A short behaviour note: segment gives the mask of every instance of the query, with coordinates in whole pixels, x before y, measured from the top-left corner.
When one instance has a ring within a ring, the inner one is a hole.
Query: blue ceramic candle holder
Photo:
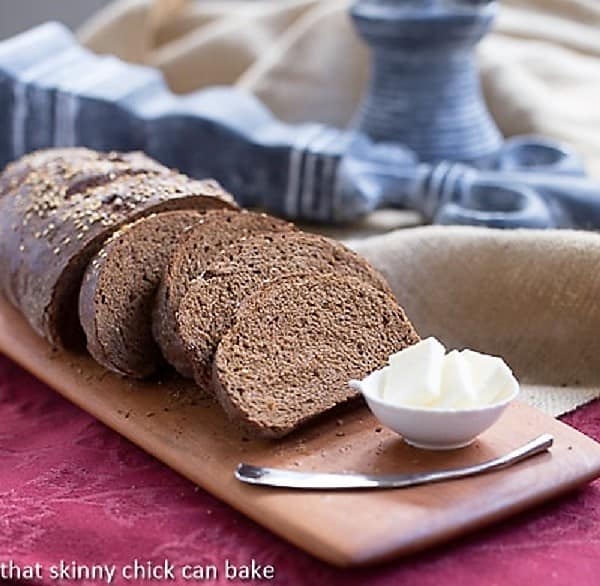
[[[474,53],[475,45],[490,28],[496,12],[496,3],[459,0],[358,0],[350,10],[357,30],[370,47],[372,55],[371,79],[355,122],[356,128],[377,141],[401,142],[414,150],[422,161],[454,160],[476,162],[497,154],[503,141],[484,103]]]

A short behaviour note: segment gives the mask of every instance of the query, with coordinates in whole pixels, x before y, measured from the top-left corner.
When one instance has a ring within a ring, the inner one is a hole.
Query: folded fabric
[[[503,0],[494,32],[481,43],[479,57],[484,90],[488,105],[498,125],[505,135],[535,133],[550,136],[573,144],[586,158],[589,172],[596,178],[600,178],[600,114],[595,106],[600,100],[600,3],[595,0]]]
[[[481,228],[455,227],[420,227],[348,243],[384,273],[398,299],[422,336],[436,335],[449,349],[467,347],[504,357],[524,384],[522,399],[552,415],[559,415],[600,395],[600,370],[598,366],[600,319],[600,270],[600,236],[585,232],[563,231],[558,238],[556,232],[525,230],[504,231]]]

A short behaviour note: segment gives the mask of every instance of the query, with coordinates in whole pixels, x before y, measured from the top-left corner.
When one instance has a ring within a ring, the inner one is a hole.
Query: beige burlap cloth
[[[523,381],[523,399],[556,416],[600,395],[600,235],[566,231],[500,231],[471,228],[420,227],[396,231],[419,223],[414,213],[382,210],[349,229],[327,231],[332,235],[347,240],[387,275],[399,299],[423,336],[436,335],[450,347],[469,347],[504,356]],[[316,120],[343,127],[350,121],[367,80],[368,53],[355,34],[347,15],[348,0],[117,0],[88,22],[80,31],[80,37],[91,49],[160,68],[174,92],[186,92],[216,84],[231,84],[256,94],[281,118],[294,122]],[[503,0],[495,29],[479,47],[479,60],[486,101],[504,135],[539,133],[573,143],[586,158],[589,171],[600,179],[600,3],[596,0]]]

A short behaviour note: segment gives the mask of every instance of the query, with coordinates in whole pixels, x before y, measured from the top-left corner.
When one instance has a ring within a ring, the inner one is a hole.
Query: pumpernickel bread
[[[180,242],[173,252],[169,261],[157,295],[153,321],[154,337],[167,361],[182,375],[191,378],[193,373],[176,328],[176,318],[180,302],[187,291],[191,282],[205,270],[212,258],[234,242],[259,233],[292,231],[294,228],[293,224],[273,217],[266,214],[243,211],[235,212],[228,210],[214,210],[207,213],[204,219],[197,223]]]
[[[236,311],[243,299],[266,283],[280,277],[296,273],[332,273],[360,278],[389,296],[393,296],[384,278],[361,257],[341,244],[317,235],[298,232],[263,234],[234,243],[215,257],[202,276],[193,283],[181,301],[176,317],[177,331],[192,367],[194,378],[199,386],[210,392],[212,364],[214,353],[221,338],[233,323]]]
[[[63,149],[59,163],[49,155],[39,155],[44,161],[39,168],[30,166],[36,155],[30,156],[20,179],[15,182],[17,164],[6,169],[8,191],[0,200],[0,282],[2,292],[18,307],[35,330],[55,346],[64,347],[78,346],[83,338],[77,315],[77,298],[83,273],[90,259],[99,249],[108,236],[123,224],[154,212],[179,209],[235,208],[234,200],[213,181],[195,181],[169,170],[141,154],[99,156],[99,160],[85,153],[81,163],[76,160],[81,154],[78,149],[72,160],[67,161]],[[110,163],[112,157],[116,159],[114,168]]]
[[[88,349],[93,358],[108,369],[123,375],[139,378],[145,378],[155,373],[162,363],[161,353],[153,339],[151,324],[155,295],[170,253],[178,241],[194,223],[201,221],[203,215],[197,211],[183,210],[150,215],[124,227],[110,237],[89,264],[84,276],[79,296],[79,315],[81,324],[86,335]]]
[[[286,435],[311,419],[357,396],[357,392],[348,386],[348,380],[362,378],[375,369],[383,366],[391,354],[420,340],[402,310],[388,294],[357,278],[334,275],[296,275],[276,280],[247,298],[237,312],[235,324],[221,339],[215,357],[213,369],[216,397],[231,419],[254,436],[276,438]]]

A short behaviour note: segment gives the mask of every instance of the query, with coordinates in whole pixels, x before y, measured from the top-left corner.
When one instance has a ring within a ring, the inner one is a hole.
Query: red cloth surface
[[[256,562],[275,566],[275,580],[263,582],[285,585],[417,585],[552,584],[596,585],[600,583],[600,481],[566,497],[455,542],[411,558],[368,569],[341,570],[326,565],[288,544],[198,488],[71,404],[4,357],[0,356],[0,562],[11,560],[22,566],[39,562],[45,570],[62,560],[84,564],[114,563],[121,568],[136,559],[160,561],[167,559],[179,568],[187,563],[207,565],[212,563],[221,568],[226,557],[237,565]],[[566,422],[600,440],[600,401],[565,417]],[[201,583],[230,584],[221,571],[219,578]],[[43,578],[43,584],[75,584]]]

